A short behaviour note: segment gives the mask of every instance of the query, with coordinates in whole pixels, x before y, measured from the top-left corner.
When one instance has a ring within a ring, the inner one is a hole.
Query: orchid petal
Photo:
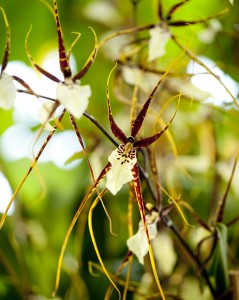
[[[125,154],[125,145],[121,144],[117,149],[112,152],[108,159],[111,164],[112,167],[108,174],[108,178],[107,181],[106,186],[111,192],[114,195],[121,189],[124,184],[129,182],[134,179],[133,178],[132,170],[133,166],[137,163],[136,152],[134,149],[130,149],[132,150],[127,154]]]
[[[56,91],[56,96],[60,103],[64,105],[66,108],[74,117],[79,118],[81,117],[87,108],[89,103],[89,99],[88,99],[91,95],[91,90],[89,85],[81,86],[77,84],[69,84],[67,85],[63,83],[59,83],[57,86]]]
[[[167,29],[163,28],[160,26],[155,26],[155,27],[149,30],[150,36],[149,44],[148,57],[148,61],[152,61],[164,55],[165,53],[165,47],[167,43],[170,38],[170,33]]]
[[[198,33],[198,39],[205,44],[209,44],[213,43],[217,34],[221,29],[222,31],[222,25],[218,19],[211,19],[207,28],[203,30]]]
[[[68,78],[71,77],[71,71],[67,57],[64,42],[63,38],[63,34],[60,22],[58,10],[57,1],[55,0],[53,0],[54,10],[55,20],[57,28],[58,41],[59,53],[59,57],[60,67],[61,71],[64,76],[64,78]]]
[[[137,257],[140,263],[143,264],[143,259],[146,254],[147,254],[148,250],[148,242],[147,237],[142,220],[139,223],[139,228],[136,234],[130,237],[127,241],[127,245],[130,251],[132,251]],[[149,239],[152,240],[156,237],[157,233],[157,229],[158,213],[153,211],[151,215],[146,215],[146,223],[148,230],[149,235]]]
[[[6,110],[10,110],[13,107],[15,98],[16,98],[16,88],[13,81],[13,77],[3,72],[0,76],[0,107]]]
[[[41,123],[47,130],[51,131],[55,130],[53,126],[50,125],[49,121],[53,120],[55,117],[55,113],[52,114],[52,112],[54,108],[55,103],[51,101],[46,101],[41,107],[38,112],[38,116]]]

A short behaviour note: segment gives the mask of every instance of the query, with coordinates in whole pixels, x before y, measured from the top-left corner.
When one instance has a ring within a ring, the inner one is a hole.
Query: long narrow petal
[[[139,141],[134,142],[134,148],[137,148],[146,147],[150,145],[158,139],[159,139],[162,134],[166,131],[172,122],[176,114],[177,110],[176,110],[174,114],[167,125],[159,132],[156,134],[152,136],[138,140]]]
[[[160,20],[162,21],[163,19],[163,11],[162,2],[163,1],[159,0],[158,7],[158,15]]]
[[[110,101],[109,90],[109,80],[112,73],[114,69],[113,68],[109,75],[107,81],[106,93],[107,97],[108,112],[108,116],[112,133],[113,133],[116,138],[125,144],[127,143],[127,137],[125,135],[115,122],[113,118],[113,117],[111,109]]]
[[[0,9],[2,12],[4,20],[6,27],[7,32],[6,35],[6,42],[5,47],[4,54],[2,62],[1,73],[5,70],[6,67],[8,62],[8,58],[10,53],[10,28],[5,12],[1,6]]]
[[[93,63],[95,59],[97,53],[98,47],[98,42],[96,34],[94,30],[90,27],[93,32],[95,40],[95,46],[91,54],[86,63],[83,67],[81,71],[80,71],[73,77],[73,81],[79,80],[80,79],[86,74],[90,67]]]
[[[167,15],[167,19],[170,20],[174,12],[183,5],[190,0],[184,0],[178,3],[173,6],[172,6]]]
[[[57,2],[56,0],[53,0],[54,10],[55,18],[57,29],[59,53],[60,67],[61,70],[64,76],[64,78],[68,78],[72,76],[71,71],[67,57],[65,47],[64,45],[63,34],[61,27],[58,11]]]
[[[60,80],[56,77],[50,73],[39,66],[34,60],[29,50],[28,43],[28,38],[31,31],[31,26],[30,29],[27,34],[25,41],[25,47],[27,55],[30,61],[33,66],[34,67],[41,73],[48,78],[56,82],[60,82]]]
[[[136,197],[139,208],[140,213],[141,217],[145,230],[148,242],[149,244],[150,242],[149,234],[148,232],[146,224],[145,212],[144,207],[142,195],[141,190],[139,172],[138,166],[139,165],[135,164],[132,169],[133,180]]]
[[[142,195],[141,190],[139,172],[138,166],[136,163],[132,170],[134,180],[133,180],[136,197],[140,212],[141,218],[143,224],[147,239],[149,252],[150,260],[154,277],[156,283],[159,290],[161,296],[163,300],[166,300],[166,298],[157,274],[155,261],[154,259],[152,247],[150,240],[150,237],[147,226],[146,221]]]
[[[131,136],[136,137],[136,136],[140,129],[144,120],[146,114],[149,106],[153,97],[157,90],[163,79],[160,79],[149,96],[149,97],[142,108],[140,112],[133,123],[131,131]]]

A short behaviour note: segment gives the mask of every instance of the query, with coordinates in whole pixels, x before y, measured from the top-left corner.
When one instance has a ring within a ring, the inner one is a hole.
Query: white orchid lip
[[[0,75],[0,107],[6,110],[10,110],[14,105],[14,101],[16,97],[16,88],[13,81],[13,77],[4,72]]]
[[[109,171],[106,186],[111,192],[114,195],[121,189],[124,184],[129,182],[133,180],[133,178],[132,169],[137,162],[136,154],[136,150],[132,148],[132,143],[128,142],[125,146],[124,144],[119,145],[119,147],[112,152],[108,159],[111,164],[111,170]]]
[[[56,92],[56,96],[57,98],[74,117],[79,118],[81,117],[86,110],[88,106],[89,102],[89,98],[91,95],[91,89],[89,85],[82,86],[78,84],[78,82],[75,83],[71,82],[68,84],[61,82],[57,85]]]

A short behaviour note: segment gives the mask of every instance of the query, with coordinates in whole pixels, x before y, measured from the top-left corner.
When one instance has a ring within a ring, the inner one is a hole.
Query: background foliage
[[[151,107],[141,134],[147,136],[170,119],[177,103],[179,92],[183,91],[176,118],[167,133],[154,146],[161,185],[175,198],[180,197],[186,218],[194,227],[186,225],[175,207],[169,213],[178,231],[193,253],[197,253],[197,244],[205,235],[197,218],[193,217],[192,210],[212,229],[219,202],[225,192],[238,150],[238,109],[228,95],[227,103],[214,104],[215,99],[205,103],[206,96],[198,90],[187,89],[191,77],[185,76],[190,58],[184,54],[175,64],[171,74],[167,77]],[[86,159],[82,159],[75,167],[61,169],[51,162],[39,162],[36,171],[31,174],[16,198],[13,215],[8,217],[0,233],[0,299],[51,299],[60,249],[67,229],[79,204],[92,183]],[[191,0],[174,13],[173,19],[188,21],[203,19],[227,8],[228,12],[219,18],[222,28],[210,44],[201,43],[197,34],[207,28],[208,22],[185,27],[176,27],[171,30],[194,54],[207,57],[237,82],[239,81],[239,30],[239,11],[238,0],[233,6],[226,0]],[[94,37],[89,26],[94,29],[100,41],[111,32],[134,26],[158,22],[158,1],[151,0],[131,1],[101,1],[112,7],[117,13],[118,17],[106,23],[107,15],[103,16],[104,22],[90,18],[86,9],[89,5],[100,1],[58,0],[59,10],[66,45],[70,45],[73,39],[72,31],[81,32],[81,37],[73,51],[78,70],[82,67],[94,46]],[[57,39],[54,18],[45,5],[39,0],[2,0],[1,5],[5,10],[11,29],[11,50],[10,61],[20,61],[30,66],[25,49],[25,37],[32,24],[32,29],[29,39],[29,47],[34,58],[40,66],[47,52],[57,48]],[[93,268],[93,274],[89,272],[88,261],[98,263],[87,227],[87,208],[81,215],[68,244],[63,266],[61,281],[57,299],[103,299],[109,283],[103,273]],[[109,222],[100,204],[96,209],[93,216],[94,230],[100,253],[108,268],[113,274],[127,253],[128,223],[127,219],[128,203],[128,188],[124,187],[122,191],[114,197],[108,193],[103,197],[112,222],[115,236],[110,233]],[[213,299],[197,266],[173,231],[160,223],[160,232],[166,232],[172,241],[177,260],[170,273],[159,275],[166,293],[184,299],[197,299]],[[105,88],[108,75],[115,63],[110,54],[121,38],[114,38],[116,44],[111,50],[104,51],[108,44],[99,49],[96,60],[81,82],[91,85],[92,95],[88,111],[110,132],[108,123]],[[114,146],[88,119],[82,118],[77,123],[84,139],[91,163],[96,174],[103,168]],[[12,160],[3,154],[3,134],[16,122],[13,111],[7,112],[0,109],[0,125],[1,141],[0,168],[14,191],[31,163],[27,157]],[[132,86],[125,83],[121,85],[116,83],[111,89],[112,110],[120,127],[129,133],[129,115]],[[228,229],[227,239],[219,249],[219,260],[226,257],[228,265],[219,274],[238,270],[238,247],[239,225],[235,222]],[[239,174],[237,168],[227,197],[223,226],[239,215],[238,196],[238,184]],[[147,261],[144,268],[134,259],[131,280],[139,283],[133,290],[128,292],[127,299],[145,299],[136,290],[146,293],[144,271],[150,269]],[[165,70],[183,51],[170,40],[165,55],[149,66],[158,77],[158,71]],[[211,240],[207,240],[200,248],[198,259],[202,262],[210,256]],[[206,267],[215,285],[217,280],[212,265],[217,256],[216,249]],[[0,23],[0,47],[2,54],[5,44],[5,26],[2,17]],[[146,184],[142,181],[144,200],[148,202],[152,201]],[[162,1],[165,12],[179,1]],[[134,209],[135,232],[138,226],[139,214],[136,203]],[[147,99],[150,89],[140,93],[141,104]],[[54,151],[62,153],[72,146],[67,143]],[[72,130],[69,120],[65,118],[62,124],[65,130]],[[36,137],[40,125],[34,125],[30,129]],[[22,78],[31,85],[31,78],[21,73]],[[169,202],[168,196],[163,193],[163,202],[166,206]],[[140,38],[148,37],[148,31],[139,33]],[[22,138],[20,146],[25,147],[27,142]],[[148,299],[155,289],[151,287],[148,293]],[[137,3],[137,10],[133,10],[133,3]],[[32,145],[29,141],[28,147],[30,153]],[[169,255],[165,251],[164,255],[165,261]],[[155,256],[161,250],[159,244]],[[41,94],[48,94],[43,88]],[[20,147],[13,150],[19,153]],[[145,59],[134,62],[139,64]],[[117,299],[117,295],[113,294],[112,298]],[[139,157],[140,163],[145,161]]]

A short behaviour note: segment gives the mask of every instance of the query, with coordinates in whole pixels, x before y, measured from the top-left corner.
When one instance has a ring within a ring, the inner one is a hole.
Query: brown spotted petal
[[[106,186],[111,192],[114,195],[121,189],[124,184],[129,182],[133,180],[133,178],[132,169],[137,162],[136,153],[135,149],[132,148],[127,154],[126,147],[126,145],[121,144],[117,149],[112,152],[108,159],[111,164],[112,167],[108,174],[108,176]]]

